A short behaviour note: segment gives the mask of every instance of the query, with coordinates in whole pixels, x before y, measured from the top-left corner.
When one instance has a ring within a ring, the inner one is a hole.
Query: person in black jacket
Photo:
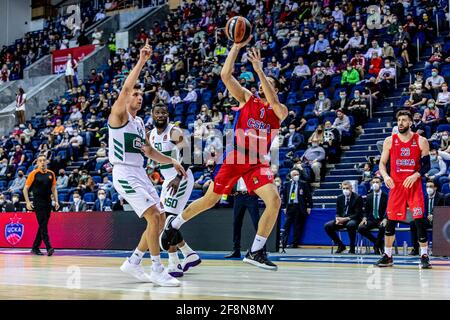
[[[434,207],[439,206],[445,206],[445,195],[437,191],[437,185],[431,180],[426,183],[425,209],[425,213],[423,218],[424,222],[425,228],[428,229],[432,228],[433,216]],[[413,255],[419,255],[419,245],[417,233],[417,227],[413,219],[410,223],[411,242],[413,246],[412,251],[408,254]]]
[[[290,173],[291,177],[291,182],[286,182],[282,190],[283,205],[286,210],[286,220],[284,226],[284,232],[282,238],[282,245],[284,249],[287,244],[292,225],[294,225],[294,235],[292,244],[292,248],[298,248],[300,238],[305,224],[306,218],[310,213],[313,206],[312,198],[309,186],[306,182],[300,180],[300,172],[296,169],[292,169]]]
[[[343,195],[337,196],[336,213],[336,218],[328,222],[324,225],[325,230],[328,235],[338,246],[336,253],[340,253],[346,250],[345,246],[338,236],[335,230],[346,228],[348,232],[350,240],[350,248],[349,253],[355,253],[356,234],[358,226],[361,220],[362,210],[362,199],[354,192],[350,181],[344,181],[342,184]]]
[[[363,219],[359,225],[358,230],[359,233],[371,241],[374,245],[375,254],[382,254],[384,246],[384,241],[385,227],[387,222],[386,211],[388,199],[388,195],[381,190],[381,178],[378,177],[374,177],[371,182],[373,192],[367,196],[365,207],[363,211]],[[378,234],[376,238],[374,236],[370,231],[374,229],[378,229]]]

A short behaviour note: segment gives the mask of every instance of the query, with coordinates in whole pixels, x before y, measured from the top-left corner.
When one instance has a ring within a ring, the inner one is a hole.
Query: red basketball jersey
[[[416,133],[414,133],[412,138],[407,142],[402,142],[396,133],[392,137],[392,145],[390,151],[390,175],[393,180],[401,182],[405,180],[407,177],[420,170],[421,151],[420,149],[419,140],[420,136]]]
[[[277,134],[280,127],[280,121],[272,108],[269,104],[265,104],[259,97],[253,95],[238,112],[235,124],[235,132],[236,144],[238,148],[244,148],[245,150],[256,151],[257,154],[268,154],[273,139]]]

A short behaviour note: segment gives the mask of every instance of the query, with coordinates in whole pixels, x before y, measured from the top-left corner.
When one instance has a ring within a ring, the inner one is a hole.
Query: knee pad
[[[385,229],[385,235],[388,236],[394,236],[395,234],[395,230],[397,222],[396,221],[388,220]]]
[[[424,219],[422,218],[418,219],[415,219],[415,224],[417,229],[418,241],[421,243],[426,243],[427,241],[427,233]]]

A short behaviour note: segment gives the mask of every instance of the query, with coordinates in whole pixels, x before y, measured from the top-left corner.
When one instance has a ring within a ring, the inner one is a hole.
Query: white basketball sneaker
[[[187,272],[189,269],[198,265],[201,263],[201,260],[199,256],[196,252],[193,252],[186,257],[181,264],[181,265],[183,272]]]
[[[151,274],[150,275],[150,280],[155,284],[164,287],[173,287],[180,286],[181,282],[176,279],[169,274],[166,268],[164,268],[162,272],[157,272],[152,270]]]
[[[149,275],[144,272],[144,268],[141,264],[137,265],[130,263],[128,258],[127,258],[120,268],[121,271],[130,275],[142,282],[152,282]]]
[[[183,269],[181,265],[182,264],[169,264],[168,267],[168,272],[171,276],[176,278],[178,277],[182,277],[183,275]]]

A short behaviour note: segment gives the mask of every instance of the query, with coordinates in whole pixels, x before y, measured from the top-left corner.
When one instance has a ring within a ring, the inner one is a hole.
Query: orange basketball
[[[228,20],[225,28],[225,32],[228,38],[232,41],[236,43],[240,43],[246,41],[250,35],[252,30],[252,27],[249,21],[244,17],[240,16],[236,16]]]

